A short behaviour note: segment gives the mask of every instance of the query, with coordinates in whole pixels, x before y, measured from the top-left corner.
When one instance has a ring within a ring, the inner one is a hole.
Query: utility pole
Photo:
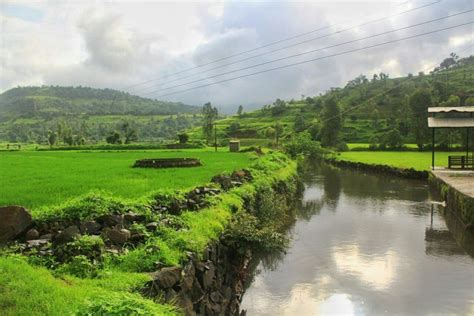
[[[215,122],[214,124],[214,140],[215,152],[217,152],[217,135],[216,128],[217,124]]]

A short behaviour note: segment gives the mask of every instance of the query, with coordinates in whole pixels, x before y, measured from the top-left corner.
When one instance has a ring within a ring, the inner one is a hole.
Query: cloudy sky
[[[387,72],[392,77],[429,70],[450,53],[462,51],[461,56],[474,54],[474,26],[470,24],[411,39],[340,55],[345,52],[469,22],[474,20],[473,12],[351,43],[347,42],[474,9],[474,0],[446,0],[336,1],[223,1],[207,2],[185,1],[103,1],[81,0],[43,1],[1,0],[0,23],[0,90],[4,91],[13,87],[25,85],[77,85],[119,89],[147,97],[176,101],[197,105],[210,101],[226,112],[241,104],[248,108],[260,106],[277,98],[299,98],[303,95],[316,95],[332,87],[343,86],[347,81],[360,74],[371,76],[376,72]],[[312,62],[233,80],[229,79],[311,59],[319,59]],[[314,50],[318,51],[271,63],[269,61]],[[193,87],[223,82],[184,92],[179,92]],[[263,62],[268,62],[261,66],[240,70]]]

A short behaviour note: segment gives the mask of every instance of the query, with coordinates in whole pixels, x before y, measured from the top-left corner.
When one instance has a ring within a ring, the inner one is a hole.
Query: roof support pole
[[[432,128],[432,170],[434,170],[435,164],[435,128]]]

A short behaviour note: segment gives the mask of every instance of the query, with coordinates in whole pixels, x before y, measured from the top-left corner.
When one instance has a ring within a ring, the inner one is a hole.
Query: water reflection
[[[305,175],[306,189],[301,200],[298,220],[291,229],[292,243],[286,254],[278,254],[255,261],[255,275],[243,299],[242,308],[247,310],[247,315],[323,315],[332,314],[355,315],[404,314],[418,315],[429,314],[470,314],[474,309],[474,261],[455,241],[473,244],[472,236],[467,238],[464,233],[449,233],[442,215],[443,207],[429,202],[438,199],[435,192],[430,192],[426,183],[338,169],[324,166],[307,167]],[[446,219],[450,230],[457,222]]]

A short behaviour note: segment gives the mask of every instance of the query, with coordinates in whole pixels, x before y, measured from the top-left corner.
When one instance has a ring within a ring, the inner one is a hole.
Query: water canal
[[[474,262],[472,248],[458,246],[453,236],[459,237],[454,218],[446,221],[442,214],[443,206],[432,202],[439,201],[439,196],[431,190],[426,182],[402,179],[384,175],[370,174],[323,165],[306,167],[304,172],[305,190],[301,203],[297,220],[290,230],[292,241],[286,253],[265,255],[255,259],[254,272],[242,301],[242,309],[246,310],[248,315],[401,315],[474,315]],[[446,222],[450,225],[451,231],[448,230]]]

